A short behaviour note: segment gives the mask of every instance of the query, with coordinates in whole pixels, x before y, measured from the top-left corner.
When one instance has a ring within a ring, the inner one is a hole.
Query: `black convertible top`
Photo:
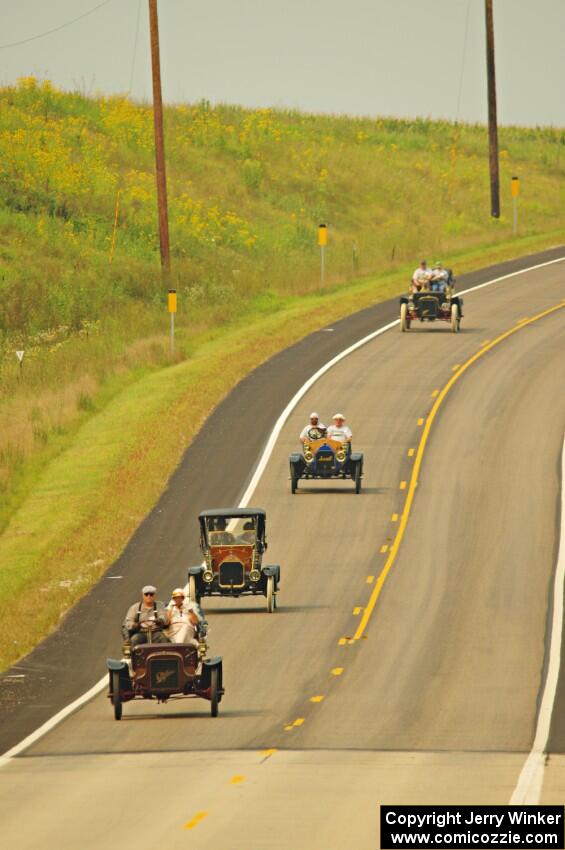
[[[202,511],[199,515],[199,519],[204,519],[210,517],[252,517],[259,516],[263,518],[267,517],[264,509],[249,507],[247,508],[219,508]]]

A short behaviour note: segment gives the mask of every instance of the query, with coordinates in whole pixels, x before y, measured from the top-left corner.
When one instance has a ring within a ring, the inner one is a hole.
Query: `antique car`
[[[211,717],[217,717],[218,707],[224,693],[222,681],[222,657],[206,657],[208,649],[204,628],[199,634],[197,647],[192,644],[149,642],[126,648],[122,660],[107,658],[107,665],[109,676],[109,697],[113,706],[115,720],[120,720],[122,716],[122,704],[135,699],[157,699],[158,703],[164,703],[171,697],[203,698],[210,701]]]
[[[419,320],[420,322],[442,320],[450,323],[452,332],[456,333],[459,331],[462,314],[462,299],[454,294],[454,280],[450,270],[448,270],[449,276],[447,285],[444,291],[436,291],[424,289],[418,292],[412,292],[400,297],[400,327],[401,333],[409,330],[412,322]]]
[[[302,453],[292,453],[289,458],[290,470],[291,492],[295,495],[299,479],[352,479],[355,483],[355,492],[360,494],[363,471],[363,454],[351,451],[351,442],[325,437],[325,431],[317,427],[313,427],[309,429]]]
[[[272,613],[276,608],[276,601],[280,580],[280,565],[262,565],[263,555],[268,545],[265,538],[266,514],[264,510],[256,508],[232,508],[203,511],[199,516],[201,549],[204,556],[204,564],[190,567],[188,573],[189,597],[198,603],[203,596],[224,596],[237,597],[245,595],[262,595],[266,597],[268,613]]]

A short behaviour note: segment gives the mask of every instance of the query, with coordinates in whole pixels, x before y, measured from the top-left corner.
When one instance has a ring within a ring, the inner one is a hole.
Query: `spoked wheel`
[[[218,717],[219,705],[219,675],[218,668],[214,667],[211,671],[210,693],[211,709],[211,717]]]
[[[400,329],[402,333],[408,330],[410,326],[410,320],[407,315],[407,303],[401,303],[400,308]]]
[[[114,716],[115,720],[121,720],[122,716],[122,703],[120,695],[120,678],[119,671],[112,671],[112,703],[114,711]]]
[[[189,597],[191,602],[200,603],[200,598],[197,589],[196,576],[190,574],[189,579]]]
[[[266,595],[267,601],[267,609],[268,613],[272,613],[276,607],[275,590],[275,586],[274,576],[268,576],[267,581]]]
[[[358,494],[361,492],[361,464],[357,462],[355,472],[355,493]]]
[[[451,329],[453,333],[459,332],[460,324],[460,320],[459,316],[458,307],[456,304],[451,304]]]

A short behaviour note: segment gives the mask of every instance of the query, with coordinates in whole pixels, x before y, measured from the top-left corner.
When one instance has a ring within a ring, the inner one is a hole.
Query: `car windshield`
[[[256,538],[256,520],[251,517],[234,517],[226,516],[224,517],[207,517],[205,522],[208,541],[209,545],[213,546],[240,545],[251,545],[255,544]]]

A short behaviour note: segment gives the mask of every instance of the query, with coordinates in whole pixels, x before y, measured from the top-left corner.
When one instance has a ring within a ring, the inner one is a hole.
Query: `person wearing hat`
[[[438,260],[432,270],[430,279],[432,291],[444,292],[447,286],[449,278],[447,270],[443,268],[443,264]]]
[[[168,643],[169,641],[163,630],[167,627],[169,620],[168,613],[163,603],[155,600],[156,588],[151,585],[147,585],[142,588],[142,596],[141,601],[130,606],[127,612],[122,625],[122,635],[125,642],[134,646],[145,643]]]
[[[329,426],[327,430],[327,436],[329,438],[343,442],[351,443],[352,437],[351,429],[345,424],[345,416],[341,413],[336,413],[333,417],[334,424]]]
[[[322,432],[322,435],[325,435],[326,430],[326,426],[319,421],[319,414],[316,412],[312,412],[309,418],[309,422],[303,429],[300,434],[299,438],[302,443],[307,442],[309,438],[308,433],[312,428],[316,428]]]
[[[201,619],[191,602],[186,600],[185,593],[182,588],[175,588],[171,595],[171,600],[167,607],[169,620],[169,624],[165,632],[168,638],[174,643],[192,644],[197,647],[196,631]]]
[[[419,291],[423,289],[427,289],[431,276],[431,272],[427,265],[427,260],[421,260],[418,268],[414,271],[411,282],[413,291]]]

